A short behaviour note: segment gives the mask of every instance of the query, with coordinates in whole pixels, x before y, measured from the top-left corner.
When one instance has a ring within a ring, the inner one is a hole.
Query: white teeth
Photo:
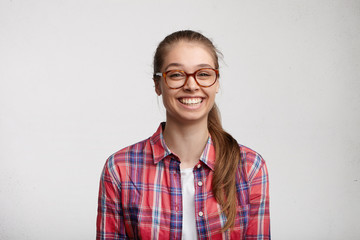
[[[202,102],[202,98],[181,98],[180,101],[181,103],[190,105],[193,104],[198,104]]]

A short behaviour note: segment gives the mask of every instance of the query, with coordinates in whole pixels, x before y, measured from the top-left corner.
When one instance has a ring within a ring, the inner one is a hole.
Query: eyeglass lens
[[[200,86],[210,86],[216,81],[217,75],[216,71],[213,69],[200,69],[195,72],[196,73],[190,74],[188,74],[181,70],[172,70],[167,72],[166,75],[166,80],[169,86],[170,87],[174,88],[181,87],[185,84],[186,79],[190,76],[193,75]]]

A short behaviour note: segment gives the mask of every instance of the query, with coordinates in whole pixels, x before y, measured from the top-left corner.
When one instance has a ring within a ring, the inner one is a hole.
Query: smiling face
[[[162,95],[163,101],[166,111],[167,121],[172,121],[180,123],[190,123],[196,121],[203,121],[206,125],[208,114],[215,102],[215,96],[219,87],[218,81],[210,87],[205,88],[198,85],[193,77],[191,75],[186,84],[182,87],[178,89],[170,89],[166,84],[164,79],[155,81],[155,87],[157,95]],[[215,68],[215,62],[208,48],[202,44],[197,42],[181,41],[172,45],[165,56],[161,72],[165,72],[171,70],[182,70],[188,73],[192,73],[201,68]]]

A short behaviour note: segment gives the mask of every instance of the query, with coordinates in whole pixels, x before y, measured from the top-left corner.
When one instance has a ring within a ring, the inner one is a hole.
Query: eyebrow
[[[166,72],[168,68],[173,67],[184,67],[184,65],[179,63],[170,63],[170,64],[166,66],[165,70]],[[204,68],[213,68],[211,65],[207,64],[198,64],[197,67]]]

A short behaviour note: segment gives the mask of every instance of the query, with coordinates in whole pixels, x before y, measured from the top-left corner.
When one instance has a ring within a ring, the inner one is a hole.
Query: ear
[[[216,86],[216,93],[220,92],[219,91],[220,85],[218,83]]]
[[[159,80],[154,80],[155,87],[155,91],[158,96],[160,96],[162,93],[161,89],[160,82]]]

